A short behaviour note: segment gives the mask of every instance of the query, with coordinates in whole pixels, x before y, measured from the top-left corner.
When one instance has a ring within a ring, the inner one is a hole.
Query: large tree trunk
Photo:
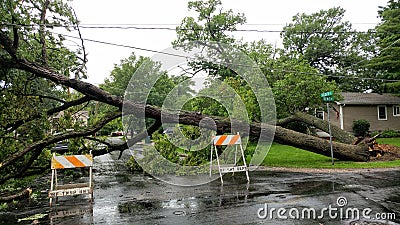
[[[331,157],[330,145],[329,141],[324,139],[290,130],[277,126],[274,140],[280,143],[293,146],[327,156]],[[366,161],[369,159],[368,146],[364,144],[360,145],[356,145],[333,142],[333,154],[335,158],[344,160],[359,161]]]
[[[305,113],[299,112],[294,113],[294,118],[299,121],[303,122],[309,125],[313,126],[326,132],[329,132],[328,126],[328,122],[311,115]],[[346,144],[352,144],[357,138],[348,132],[335,125],[331,124],[331,133],[333,137],[334,137],[339,141]]]
[[[276,124],[280,126],[284,126],[290,123],[295,122],[302,122],[315,127],[328,133],[329,133],[329,130],[328,125],[329,127],[328,121],[323,120],[312,115],[301,112],[296,112],[291,116],[278,120]],[[331,133],[334,138],[338,141],[347,144],[353,144],[358,139],[355,137],[350,133],[344,130],[335,125],[331,124]]]

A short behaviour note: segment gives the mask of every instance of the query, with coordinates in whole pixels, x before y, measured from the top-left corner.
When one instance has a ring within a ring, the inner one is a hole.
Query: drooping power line
[[[362,80],[372,80],[379,81],[392,82],[396,82],[400,81],[400,80],[391,79],[387,79],[368,77],[353,76],[339,75],[326,74],[318,73],[314,73],[297,71],[280,69],[281,70],[274,69],[275,71],[291,73],[304,74],[308,75],[323,76],[335,78],[357,79]],[[103,44],[113,46],[127,48],[133,49],[150,52],[160,54],[183,58],[191,58],[187,56],[166,52],[149,49],[145,48],[137,47],[129,45],[120,44],[103,41],[96,40],[92,39],[83,38],[83,40],[91,42]],[[78,37],[69,35],[65,35],[63,36],[75,39],[81,39]],[[245,66],[250,67],[249,65],[237,65],[240,66]],[[345,68],[351,68],[351,66],[349,66]],[[53,32],[53,33],[58,34],[58,33]],[[398,39],[396,42],[399,41]]]

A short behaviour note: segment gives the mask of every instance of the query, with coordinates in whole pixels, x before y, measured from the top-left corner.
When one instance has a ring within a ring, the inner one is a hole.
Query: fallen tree
[[[86,137],[95,140],[91,135],[114,119],[121,116],[123,106],[138,118],[142,117],[141,111],[145,110],[145,116],[156,120],[153,125],[143,132],[132,138],[128,142],[118,146],[111,146],[107,149],[93,153],[96,155],[105,154],[111,151],[121,151],[155,131],[161,126],[161,114],[163,113],[163,121],[169,123],[177,123],[198,126],[201,120],[208,118],[214,119],[218,133],[231,133],[231,121],[226,118],[205,115],[194,112],[179,112],[179,117],[175,117],[177,112],[162,112],[160,108],[131,101],[125,100],[121,97],[113,95],[89,83],[76,79],[71,79],[48,65],[45,40],[42,38],[41,44],[43,60],[34,60],[19,53],[19,42],[18,27],[13,25],[12,29],[0,29],[0,67],[4,70],[16,70],[23,71],[61,86],[71,88],[81,93],[83,97],[63,104],[43,112],[39,112],[28,118],[21,119],[6,125],[6,130],[10,133],[16,130],[23,124],[41,117],[44,115],[49,116],[68,108],[92,101],[101,102],[116,107],[118,111],[104,117],[102,121],[86,129],[80,131],[68,132],[31,143],[11,154],[0,162],[0,172],[7,175],[0,178],[0,184],[9,178],[21,176],[37,158],[45,147],[66,139],[80,137]],[[328,141],[320,138],[286,129],[281,126],[294,121],[300,121],[323,130],[327,131],[327,122],[301,112],[297,112],[292,116],[277,122],[277,126],[254,122],[250,124],[250,130],[248,134],[243,134],[265,141],[267,136],[274,135],[274,140],[280,143],[297,147],[323,155],[330,156],[330,146]],[[339,142],[333,142],[334,156],[339,159],[357,161],[366,161],[370,158],[368,143],[362,142],[355,144],[355,137],[337,127],[332,126],[332,134]],[[15,170],[8,169],[16,162],[26,157],[28,158],[23,166]],[[263,132],[266,136],[260,136]]]
[[[145,105],[123,99],[118,96],[114,96],[89,83],[75,79],[71,79],[54,71],[47,66],[18,57],[16,53],[17,51],[11,43],[13,43],[2,30],[0,33],[0,42],[11,57],[6,60],[0,60],[0,64],[2,68],[17,69],[29,72],[39,77],[47,79],[57,84],[72,88],[91,99],[117,107],[121,110],[124,105],[134,116],[141,117],[140,111],[145,109],[145,116],[161,122],[161,109],[150,105]],[[330,156],[329,145],[328,141],[312,136],[286,129],[279,126],[273,127],[267,124],[253,123],[250,124],[250,136],[263,139],[263,137],[259,137],[261,131],[264,130],[266,134],[275,135],[275,141],[321,154]],[[363,143],[356,145],[350,144],[355,138],[333,126],[332,130],[335,137],[344,143],[333,142],[334,156],[339,159],[358,161],[368,161],[368,146]],[[230,123],[229,119],[210,116],[199,114],[195,112],[181,112],[179,118],[175,118],[174,113],[163,112],[163,120],[166,122],[198,126],[201,120],[207,117],[212,118],[215,122],[217,129],[220,133],[230,132]],[[304,122],[322,129],[326,131],[326,122],[302,113],[296,113],[292,119]],[[8,159],[4,160],[0,165],[0,170],[2,170],[14,161],[29,152],[37,150],[37,148],[28,146],[26,149],[19,151]],[[64,137],[58,137],[44,143],[40,143],[32,146],[44,147],[47,145],[52,144],[65,138],[71,138],[71,135],[64,135]],[[82,132],[81,136],[85,136],[94,132]],[[272,133],[275,128],[275,134]],[[74,137],[79,135],[73,135]]]
[[[36,75],[50,80],[58,84],[73,88],[83,94],[101,102],[115,106],[122,109],[123,103],[135,116],[140,116],[139,112],[144,108],[147,117],[160,121],[161,119],[161,109],[153,106],[140,104],[130,101],[125,101],[121,98],[117,96],[113,96],[93,85],[79,80],[71,79],[56,73],[50,69],[39,64],[23,60],[14,60],[2,65],[10,66],[30,72]],[[308,150],[321,154],[330,156],[329,145],[329,141],[276,126],[275,139],[278,142]],[[164,122],[179,123],[189,125],[198,125],[201,120],[207,117],[212,118],[216,123],[218,131],[222,133],[230,131],[230,121],[225,118],[221,118],[204,115],[199,114],[195,112],[185,112],[180,114],[179,121],[171,114],[164,112]],[[356,145],[335,142],[333,145],[335,157],[339,159],[358,161],[368,161],[368,146],[364,144]],[[251,130],[249,135],[255,137],[259,136],[261,129],[266,129],[266,133],[271,134],[273,129],[268,125],[263,126],[258,123],[253,123],[249,126]],[[309,123],[310,119],[307,115],[296,113],[297,120]],[[317,119],[313,119],[311,124],[324,124],[325,122]],[[346,136],[342,131],[339,137]],[[351,139],[347,135],[346,139]],[[335,127],[333,130],[338,131]]]

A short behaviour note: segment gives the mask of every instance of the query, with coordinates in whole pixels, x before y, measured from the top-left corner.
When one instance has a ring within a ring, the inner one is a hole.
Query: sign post
[[[330,119],[330,106],[329,102],[334,102],[333,91],[328,91],[330,92],[325,92],[320,94],[320,95],[323,99],[324,102],[326,102],[328,118],[328,127],[330,143],[331,157],[332,161],[332,165],[334,165],[333,147],[332,140],[331,128]]]

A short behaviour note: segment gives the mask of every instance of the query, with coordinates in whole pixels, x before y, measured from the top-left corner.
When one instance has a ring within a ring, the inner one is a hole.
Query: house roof
[[[341,104],[358,105],[393,105],[400,104],[400,97],[396,96],[392,94],[367,93],[358,93],[344,92],[340,94],[342,95],[344,99],[340,102]]]

